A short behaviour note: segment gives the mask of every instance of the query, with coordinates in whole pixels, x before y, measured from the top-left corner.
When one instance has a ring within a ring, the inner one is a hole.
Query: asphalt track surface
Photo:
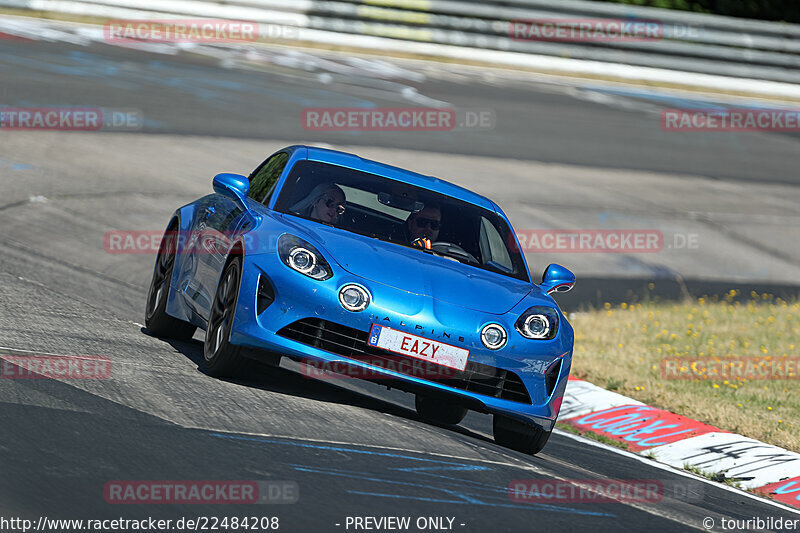
[[[591,102],[572,91],[511,81],[482,83],[458,72],[416,83],[419,94],[459,106],[494,107],[498,118],[495,132],[445,136],[352,135],[315,137],[298,126],[298,112],[304,106],[356,105],[365,99],[378,105],[396,104],[396,87],[376,89],[374,75],[359,93],[352,83],[313,83],[303,69],[244,69],[195,56],[167,57],[97,45],[0,41],[0,96],[5,106],[83,105],[137,108],[148,118],[143,132],[121,134],[0,132],[0,353],[8,355],[52,354],[106,356],[114,362],[111,378],[96,380],[0,380],[0,516],[64,518],[278,516],[282,531],[344,531],[347,516],[453,516],[455,531],[662,531],[703,530],[702,518],[796,517],[791,512],[750,496],[563,434],[554,434],[544,452],[533,458],[494,445],[489,417],[471,413],[460,427],[434,427],[415,416],[412,396],[359,382],[309,380],[292,368],[264,368],[242,380],[217,380],[204,374],[199,334],[189,343],[168,342],[147,336],[141,324],[153,256],[106,253],[101,242],[107,229],[162,228],[173,208],[210,191],[210,174],[219,169],[248,171],[261,157],[288,141],[318,140],[333,144],[381,146],[399,162],[413,157],[435,168],[431,153],[553,161],[562,164],[711,176],[732,186],[783,187],[772,199],[795,193],[796,139],[786,135],[755,135],[742,147],[743,139],[700,150],[679,139],[650,143],[635,130],[646,121],[641,110]],[[112,505],[103,500],[103,486],[111,480],[219,480],[296,481],[300,501],[282,505]],[[659,502],[541,504],[511,501],[507,488],[516,479],[659,479],[667,495]]]

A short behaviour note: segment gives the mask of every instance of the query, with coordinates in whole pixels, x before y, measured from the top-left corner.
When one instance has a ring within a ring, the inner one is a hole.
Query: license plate
[[[374,324],[371,328],[368,340],[368,344],[388,351],[435,363],[447,367],[464,371],[469,355],[469,350],[425,338],[380,325]]]

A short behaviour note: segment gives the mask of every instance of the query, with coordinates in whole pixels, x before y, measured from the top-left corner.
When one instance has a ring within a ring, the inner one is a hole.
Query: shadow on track
[[[254,361],[248,376],[237,378],[214,378],[227,382],[251,388],[313,400],[357,407],[445,429],[463,436],[494,444],[494,441],[459,425],[450,425],[434,423],[419,416],[416,411],[379,398],[348,389],[328,382],[304,376],[290,369]],[[196,365],[197,371],[211,377],[204,366],[203,343],[195,338],[187,342],[168,339],[161,339]],[[150,335],[146,328],[141,328],[142,333]]]

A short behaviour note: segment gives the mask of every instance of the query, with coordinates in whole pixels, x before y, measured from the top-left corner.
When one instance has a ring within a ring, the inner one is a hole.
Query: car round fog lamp
[[[547,337],[551,329],[549,320],[545,315],[539,314],[532,314],[524,321],[524,327],[527,333],[533,338],[543,339]]]
[[[481,338],[482,342],[488,349],[495,350],[502,348],[505,344],[507,340],[507,335],[504,329],[498,324],[489,324],[482,329],[481,334]]]
[[[365,289],[357,285],[350,284],[342,287],[339,293],[339,300],[341,304],[346,310],[356,312],[364,310],[368,306],[370,299],[369,295]]]
[[[310,251],[301,247],[297,247],[289,253],[288,259],[290,266],[299,272],[306,274],[312,272],[316,264],[316,256]]]

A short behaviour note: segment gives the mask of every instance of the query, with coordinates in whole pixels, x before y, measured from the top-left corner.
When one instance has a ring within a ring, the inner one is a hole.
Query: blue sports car
[[[153,335],[188,340],[198,327],[205,329],[204,354],[207,371],[216,377],[244,373],[251,358],[263,358],[273,363],[283,355],[316,367],[357,376],[416,394],[417,411],[425,419],[444,424],[458,424],[470,409],[494,415],[494,439],[501,445],[532,454],[542,450],[555,424],[571,366],[574,331],[550,294],[571,289],[576,277],[562,266],[549,265],[540,284],[533,282],[508,218],[493,201],[451,183],[337,151],[293,145],[270,156],[249,177],[221,173],[213,179],[213,193],[178,209],[170,220],[157,257],[146,306],[146,328]]]

